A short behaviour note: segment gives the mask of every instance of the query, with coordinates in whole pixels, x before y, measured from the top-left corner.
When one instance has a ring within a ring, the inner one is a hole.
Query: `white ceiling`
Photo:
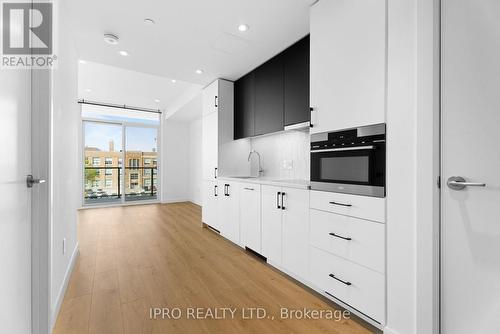
[[[79,99],[83,99],[102,102],[164,110],[168,113],[174,113],[186,102],[201,91],[202,87],[201,85],[184,82],[178,80],[174,83],[168,78],[123,69],[111,66],[87,61],[85,64],[79,64],[78,85],[78,93]],[[156,98],[161,102],[155,102]]]
[[[304,0],[145,0],[138,1],[125,0],[71,0],[68,4],[72,28],[80,58],[87,60],[188,82],[206,85],[218,77],[234,80],[256,67],[307,34],[309,30],[309,2]],[[119,35],[119,44],[114,46],[107,44],[103,41],[104,32]],[[243,33],[238,31],[237,26],[242,23],[249,25],[250,29]],[[146,17],[155,20],[156,24],[151,26],[145,25],[143,21]],[[131,54],[127,57],[118,55],[118,50],[126,50]],[[199,68],[205,72],[201,76],[194,72]]]

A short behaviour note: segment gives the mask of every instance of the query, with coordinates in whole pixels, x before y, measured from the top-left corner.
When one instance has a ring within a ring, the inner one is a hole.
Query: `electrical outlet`
[[[66,254],[66,240],[67,239],[63,238],[62,245],[62,250],[63,254]]]

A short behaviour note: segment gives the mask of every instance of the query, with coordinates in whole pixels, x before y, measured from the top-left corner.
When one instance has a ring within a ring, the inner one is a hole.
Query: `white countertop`
[[[220,180],[224,180],[243,183],[251,183],[267,185],[293,188],[304,189],[310,189],[310,181],[306,180],[294,179],[284,179],[276,177],[259,177],[225,176],[219,176],[218,179]]]

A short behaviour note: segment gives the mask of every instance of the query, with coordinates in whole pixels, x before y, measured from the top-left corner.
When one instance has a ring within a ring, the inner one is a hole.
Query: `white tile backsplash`
[[[264,176],[269,177],[276,177],[286,179],[296,179],[309,180],[310,176],[310,136],[308,131],[290,131],[265,136],[252,138],[251,143],[252,149],[260,153],[262,166],[264,170]],[[257,175],[258,165],[258,159],[256,155],[252,155],[251,168],[252,175]]]

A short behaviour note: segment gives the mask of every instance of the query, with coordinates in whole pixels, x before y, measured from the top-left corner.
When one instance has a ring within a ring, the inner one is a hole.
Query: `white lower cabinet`
[[[239,203],[239,183],[220,180],[218,183],[217,210],[217,217],[220,234],[231,241],[237,244],[240,244],[240,240]]]
[[[283,247],[282,266],[288,271],[302,278],[306,279],[308,275],[308,245],[309,221],[309,191],[305,190],[288,188],[283,188],[282,191],[282,224],[283,238],[282,236]]]
[[[288,272],[302,279],[307,279],[308,271],[308,243],[309,221],[309,191],[301,189],[276,187],[272,186],[262,185],[262,254],[272,263],[281,267]]]
[[[203,194],[202,202],[203,200],[202,213],[202,222],[217,230],[220,230],[220,226],[219,221],[217,218],[217,209],[218,187],[218,183],[215,181],[203,181]]]
[[[261,194],[262,192],[262,255],[266,257],[268,261],[277,266],[281,266],[282,262],[282,211],[280,205],[281,198],[280,197],[281,187],[262,185]]]
[[[261,185],[257,184],[250,184],[242,183],[239,188],[240,198],[240,212],[241,244],[243,247],[247,247],[260,254],[261,252],[261,243],[262,228],[261,221]]]
[[[310,281],[319,288],[344,303],[356,309],[379,323],[383,323],[385,315],[385,276],[377,272],[311,246],[310,249]]]

